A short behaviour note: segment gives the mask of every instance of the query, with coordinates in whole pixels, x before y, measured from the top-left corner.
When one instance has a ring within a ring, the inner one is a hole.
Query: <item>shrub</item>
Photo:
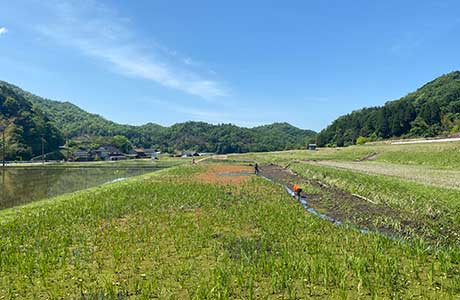
[[[359,136],[356,141],[357,146],[358,145],[362,145],[368,142],[370,140],[367,137]]]

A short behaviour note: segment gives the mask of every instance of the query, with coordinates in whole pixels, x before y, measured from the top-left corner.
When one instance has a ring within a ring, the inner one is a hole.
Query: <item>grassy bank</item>
[[[281,299],[312,298],[351,299],[416,298],[449,299],[459,294],[460,276],[457,271],[460,263],[460,253],[455,250],[431,252],[421,243],[416,245],[402,244],[377,234],[362,234],[354,230],[338,227],[307,213],[278,186],[261,179],[245,175],[251,170],[243,167],[223,165],[178,167],[118,183],[38,203],[18,209],[0,212],[0,218],[5,219],[0,225],[0,299],[152,299],[226,299],[230,298],[261,299]]]

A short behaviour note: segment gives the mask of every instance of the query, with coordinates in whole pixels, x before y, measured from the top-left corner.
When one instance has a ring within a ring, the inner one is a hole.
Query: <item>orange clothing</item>
[[[293,189],[294,192],[298,192],[296,191],[300,190],[300,186],[298,184],[294,184]]]

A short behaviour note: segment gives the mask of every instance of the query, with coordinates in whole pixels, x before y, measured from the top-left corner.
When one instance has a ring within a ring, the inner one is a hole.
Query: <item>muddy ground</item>
[[[323,214],[343,223],[363,229],[367,229],[373,231],[378,231],[393,237],[404,237],[413,238],[421,236],[425,238],[425,240],[434,242],[438,239],[428,225],[417,220],[414,220],[412,215],[402,211],[393,209],[385,205],[373,203],[365,199],[332,186],[326,185],[316,180],[303,177],[286,168],[277,165],[269,164],[260,166],[260,175],[269,179],[276,183],[290,187],[296,183],[307,187],[307,192],[301,195],[307,198],[308,206]],[[313,190],[318,192],[308,194],[308,190]]]

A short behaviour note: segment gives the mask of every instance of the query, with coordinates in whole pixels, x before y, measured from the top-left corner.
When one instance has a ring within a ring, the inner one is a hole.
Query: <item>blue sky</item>
[[[139,124],[150,122],[168,125],[189,120],[197,120],[215,123],[232,123],[248,127],[275,122],[288,122],[302,128],[320,130],[340,115],[365,106],[379,105],[402,96],[440,75],[459,69],[460,33],[460,1],[335,0],[299,1],[241,0],[225,1],[205,0],[187,1],[164,0],[134,1],[50,0],[4,1],[0,14],[0,78],[41,96],[53,99],[70,101],[84,109],[120,123]]]

